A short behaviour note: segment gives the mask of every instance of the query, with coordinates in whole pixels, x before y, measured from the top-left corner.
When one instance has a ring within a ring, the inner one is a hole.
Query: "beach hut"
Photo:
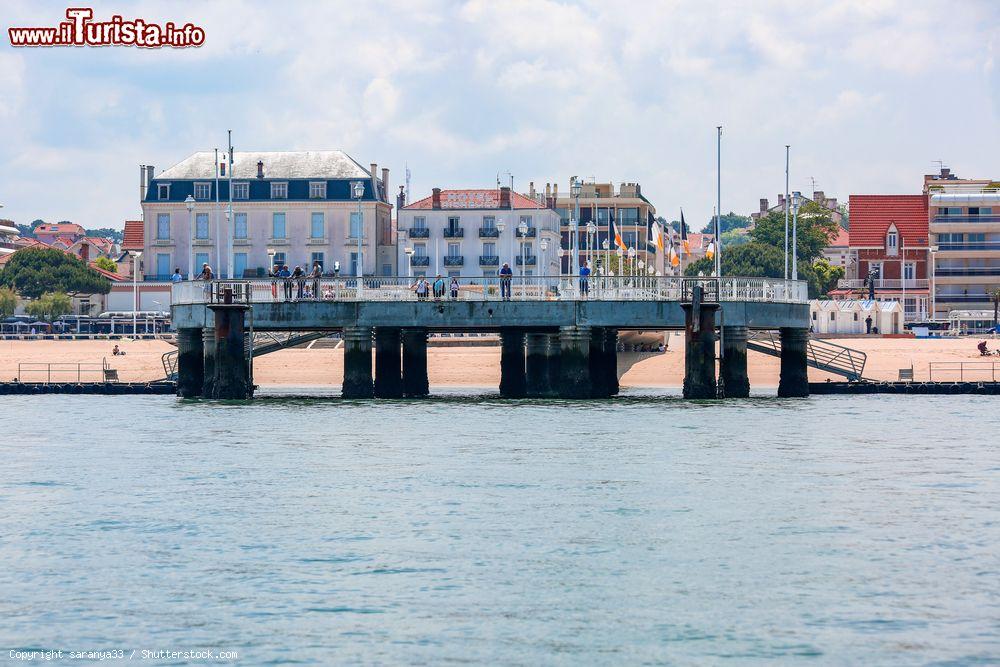
[[[831,300],[812,300],[810,303],[810,323],[813,333],[821,334],[838,333],[837,328],[837,314],[839,310],[838,302]]]

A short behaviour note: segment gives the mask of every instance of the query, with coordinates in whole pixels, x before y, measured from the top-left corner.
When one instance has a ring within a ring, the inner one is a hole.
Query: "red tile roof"
[[[924,194],[918,195],[851,195],[849,199],[850,223],[850,247],[884,247],[887,230],[893,223],[899,232],[904,246],[909,247],[928,246],[928,200]]]
[[[88,267],[114,282],[122,282],[130,280],[128,277],[112,272],[103,269],[99,267],[93,262],[89,262]]]
[[[144,230],[142,221],[129,220],[125,221],[123,242],[121,246],[123,250],[143,250],[144,244]]]
[[[35,229],[35,231],[49,234],[59,234],[82,235],[85,233],[84,229],[79,225],[74,223],[62,223],[58,224],[44,224],[38,225]]]
[[[441,190],[441,209],[499,209],[500,192],[495,189],[462,189],[458,190]],[[511,192],[512,209],[544,209],[545,206],[519,193]],[[433,195],[412,203],[403,208],[407,209],[433,209],[432,203]]]
[[[103,237],[91,237],[87,236],[83,240],[99,248],[104,252],[107,252],[111,250],[113,246],[113,240]]]
[[[849,247],[850,243],[850,236],[848,230],[838,226],[838,234],[828,243],[828,247]]]

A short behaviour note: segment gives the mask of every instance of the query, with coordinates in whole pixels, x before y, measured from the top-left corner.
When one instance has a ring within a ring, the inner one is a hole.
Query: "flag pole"
[[[784,278],[787,282],[789,275],[789,263],[788,258],[789,240],[788,236],[789,232],[789,155],[790,145],[786,145],[786,166],[785,173],[786,177],[784,201]]]
[[[220,216],[219,171],[218,148],[215,148],[215,229],[215,237],[214,241],[216,250],[216,272],[221,275],[222,267],[221,256],[222,248],[221,250],[222,241],[220,233]]]
[[[234,226],[235,223],[233,211],[233,168],[234,156],[231,135],[233,131],[227,129],[228,143],[228,205],[226,230],[227,242],[227,274],[230,280],[236,278],[233,276],[234,268],[233,248]]]
[[[716,218],[715,239],[716,247],[715,258],[716,277],[721,278],[721,146],[722,126],[717,126],[717,197]]]

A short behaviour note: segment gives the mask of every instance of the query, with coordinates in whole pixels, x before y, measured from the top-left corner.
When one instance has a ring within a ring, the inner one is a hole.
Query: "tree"
[[[110,282],[79,259],[56,249],[31,247],[23,249],[11,256],[0,276],[0,284],[14,289],[24,298],[37,298],[47,292],[65,292],[72,295],[81,294],[107,294],[110,290]]]
[[[751,223],[751,219],[747,216],[742,216],[731,212],[721,216],[721,233],[724,234],[735,229],[748,228]],[[714,218],[703,227],[702,233],[709,234],[714,234]]]
[[[784,256],[783,249],[751,240],[747,243],[733,247],[723,246],[722,259],[722,271],[724,276],[784,278]],[[807,261],[798,261],[798,278],[807,282],[810,298],[817,298],[829,291],[844,274],[842,267],[834,267],[822,259],[817,266]],[[685,267],[685,276],[696,276],[700,273],[707,276],[714,274],[714,259],[703,258]]]
[[[0,318],[10,317],[15,312],[17,301],[17,295],[12,289],[4,287],[0,287]]]
[[[72,302],[70,297],[66,294],[62,292],[48,292],[27,304],[26,311],[31,316],[51,322],[62,315],[68,314],[72,312]]]
[[[99,257],[93,262],[97,267],[102,269],[113,273],[117,273],[117,267],[116,263],[107,257]]]
[[[799,210],[797,226],[797,260],[811,263],[820,257],[823,250],[838,233],[838,224],[833,221],[831,212],[810,201],[806,201]],[[785,229],[784,213],[775,211],[761,217],[750,234],[753,242],[761,243],[779,249],[783,254]],[[789,243],[791,243],[792,221],[790,217],[789,222]]]
[[[831,265],[827,259],[824,258],[819,260],[812,265],[812,272],[815,277],[815,290],[817,295],[824,295],[836,287],[838,280],[844,277],[846,271],[843,267]],[[813,285],[811,283],[810,288],[812,292]]]
[[[123,240],[123,231],[105,227],[101,228],[89,228],[84,230],[84,232],[87,236],[105,238],[109,239],[116,243],[121,243]]]

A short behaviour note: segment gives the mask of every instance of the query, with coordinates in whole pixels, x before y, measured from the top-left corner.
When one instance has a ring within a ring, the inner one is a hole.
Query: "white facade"
[[[903,311],[900,302],[894,301],[843,300],[810,300],[810,323],[813,333],[822,334],[850,334],[854,335],[867,333],[867,318],[871,318],[873,330],[877,328],[879,334],[895,334],[902,333]]]
[[[559,275],[559,215],[555,210],[541,206],[514,193],[514,206],[526,206],[521,208],[491,206],[487,208],[447,207],[457,201],[450,193],[473,193],[471,204],[496,203],[492,197],[476,201],[474,193],[495,191],[463,191],[441,192],[441,208],[423,208],[420,201],[398,212],[397,263],[400,275],[453,276],[479,277],[496,275],[502,264],[509,263],[514,275]],[[517,229],[523,221],[529,229],[528,235],[521,237]],[[413,249],[413,260],[407,260],[406,249]]]

